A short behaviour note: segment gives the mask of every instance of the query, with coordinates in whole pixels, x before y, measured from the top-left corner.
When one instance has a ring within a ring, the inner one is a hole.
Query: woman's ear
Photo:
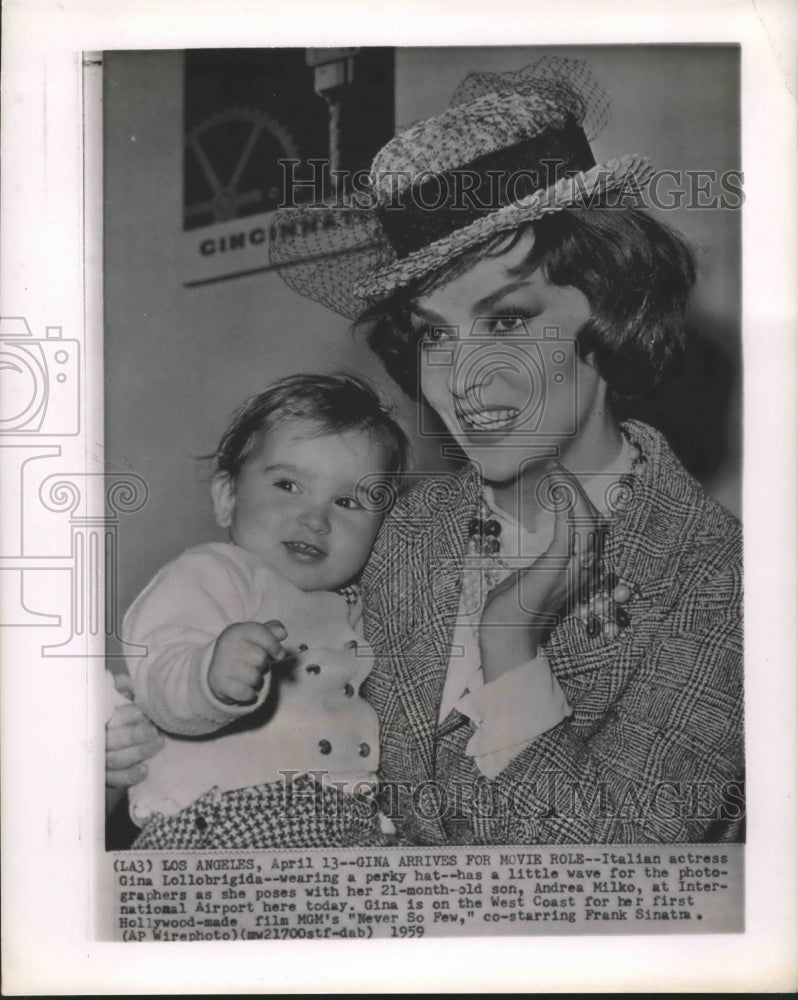
[[[235,505],[235,501],[233,483],[229,474],[225,472],[219,472],[212,478],[211,491],[214,508],[215,518],[219,526],[223,528],[230,528]]]
[[[585,355],[583,359],[584,363],[586,364],[595,370],[598,370],[595,357],[595,353],[591,351]]]

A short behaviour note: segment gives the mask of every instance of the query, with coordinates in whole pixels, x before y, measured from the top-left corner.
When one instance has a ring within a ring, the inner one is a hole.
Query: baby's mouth
[[[283,544],[293,558],[303,562],[311,562],[319,560],[326,556],[326,552],[318,547],[306,542],[298,540],[291,540],[283,542]]]
[[[516,408],[504,408],[495,407],[475,410],[469,410],[457,409],[456,414],[462,426],[469,430],[485,430],[489,431],[502,430],[511,426],[518,418],[520,411]]]

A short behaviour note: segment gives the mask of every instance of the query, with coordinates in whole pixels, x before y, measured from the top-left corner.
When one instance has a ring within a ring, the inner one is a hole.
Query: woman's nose
[[[458,342],[453,348],[452,363],[448,371],[447,384],[450,392],[455,396],[462,399],[472,397],[493,380],[490,345]]]
[[[304,508],[300,515],[299,521],[310,530],[316,533],[328,533],[330,530],[330,522],[328,513],[325,506],[316,504],[312,504]]]

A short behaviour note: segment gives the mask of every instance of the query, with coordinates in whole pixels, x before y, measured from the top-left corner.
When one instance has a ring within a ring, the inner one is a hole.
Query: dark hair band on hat
[[[399,260],[483,217],[553,185],[561,179],[589,169],[596,164],[584,131],[570,116],[563,127],[488,153],[458,167],[439,172],[427,171],[411,187],[377,210],[384,233]]]

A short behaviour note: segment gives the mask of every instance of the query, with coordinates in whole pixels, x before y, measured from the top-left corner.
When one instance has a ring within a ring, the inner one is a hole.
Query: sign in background
[[[195,50],[185,53],[185,120],[183,226],[184,231],[183,272],[185,285],[192,286],[263,270],[268,264],[268,230],[271,213],[280,205],[320,197],[329,185],[329,168],[353,172],[368,168],[376,151],[394,134],[394,54],[392,49],[320,49]]]

